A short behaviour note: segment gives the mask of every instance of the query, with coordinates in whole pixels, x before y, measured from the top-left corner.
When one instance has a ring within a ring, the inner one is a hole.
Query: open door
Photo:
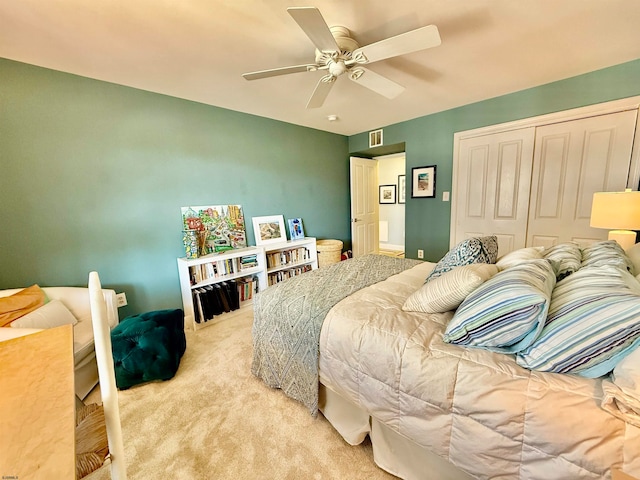
[[[354,157],[350,157],[351,215],[351,232],[353,256],[356,257],[371,253],[378,253],[379,245],[378,177],[376,160]]]

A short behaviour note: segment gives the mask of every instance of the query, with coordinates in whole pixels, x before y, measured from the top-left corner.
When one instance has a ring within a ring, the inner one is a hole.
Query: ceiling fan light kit
[[[326,72],[319,80],[314,91],[307,104],[306,109],[321,107],[338,77],[346,73],[349,79],[389,99],[395,98],[404,91],[404,87],[391,80],[364,67],[364,65],[440,45],[441,41],[437,27],[431,25],[423,27],[362,47],[351,36],[351,32],[346,27],[340,26],[328,27],[319,10],[314,7],[292,7],[286,9],[316,47],[315,63],[259,71],[243,74],[244,79],[253,80],[294,73],[309,72],[321,70]]]

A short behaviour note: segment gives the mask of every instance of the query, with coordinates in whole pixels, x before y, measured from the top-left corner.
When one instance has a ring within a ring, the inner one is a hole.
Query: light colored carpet
[[[368,441],[359,446],[349,446],[320,414],[315,420],[302,405],[286,397],[281,391],[270,389],[250,373],[252,350],[251,335],[252,311],[248,309],[238,315],[196,332],[187,331],[187,349],[176,376],[171,381],[150,383],[119,392],[120,410],[129,479],[183,478],[192,480],[207,479],[309,479],[317,480],[372,479],[395,479],[374,464],[371,447]],[[89,480],[109,480],[108,464],[85,478]],[[100,402],[99,390],[95,389],[85,401]]]
[[[379,249],[379,254],[388,256],[401,258],[405,258],[405,252],[403,251],[391,250]]]

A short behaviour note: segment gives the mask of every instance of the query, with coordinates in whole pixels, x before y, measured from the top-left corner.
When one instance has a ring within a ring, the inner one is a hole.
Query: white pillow
[[[61,301],[57,300],[52,300],[36,310],[13,321],[10,326],[16,328],[34,328],[43,329],[52,328],[68,324],[74,325],[79,322]]]
[[[637,397],[637,398],[640,403],[640,348],[636,348],[622,360],[618,364],[614,369],[611,376],[614,383],[620,388]]]
[[[411,311],[429,313],[440,313],[455,310],[466,297],[483,283],[499,271],[495,264],[478,263],[457,267],[426,283],[406,300],[402,308],[405,311]]]
[[[520,264],[526,261],[539,259],[543,258],[544,247],[526,247],[509,252],[497,260],[496,264],[500,272],[501,271]]]

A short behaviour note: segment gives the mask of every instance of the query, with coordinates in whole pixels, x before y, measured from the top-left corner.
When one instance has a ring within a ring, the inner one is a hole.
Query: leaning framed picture
[[[431,166],[417,167],[412,168],[412,183],[411,198],[435,198],[436,190],[435,186],[436,178],[436,165]]]
[[[406,203],[406,175],[398,175],[398,204],[402,204]]]
[[[290,240],[296,240],[303,239],[305,235],[303,226],[301,218],[295,218],[291,219],[287,219],[288,223],[290,235]]]
[[[396,185],[379,185],[379,204],[396,204]]]
[[[257,246],[274,243],[285,242],[288,240],[287,239],[283,215],[275,215],[271,216],[252,217],[253,228],[256,244]]]

